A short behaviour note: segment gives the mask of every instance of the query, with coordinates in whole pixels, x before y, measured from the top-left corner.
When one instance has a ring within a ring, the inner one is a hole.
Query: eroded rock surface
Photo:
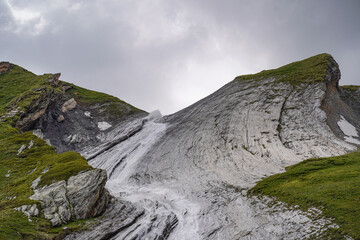
[[[263,177],[284,171],[285,167],[312,157],[324,157],[343,154],[355,150],[357,146],[346,141],[337,123],[341,116],[347,119],[357,119],[351,107],[339,97],[338,84],[340,73],[335,61],[331,58],[323,82],[306,82],[295,84],[280,81],[273,77],[246,80],[237,78],[206,98],[172,115],[161,118],[136,119],[116,127],[102,136],[104,143],[93,148],[83,149],[82,154],[88,158],[93,166],[105,169],[110,177],[106,187],[113,195],[131,203],[139,209],[143,209],[143,215],[127,227],[120,227],[116,230],[107,231],[111,220],[105,220],[95,228],[84,233],[87,239],[269,239],[301,239],[317,236],[328,227],[335,227],[330,220],[317,217],[297,209],[289,209],[283,205],[272,206],[267,200],[255,199],[246,195],[247,190]],[[67,239],[76,239],[80,235],[72,235]],[[313,210],[315,216],[319,210]],[[353,126],[359,131],[358,125]]]
[[[108,191],[104,188],[107,178],[106,174],[103,170],[97,169],[85,171],[69,178],[67,182],[65,180],[57,182],[45,187],[35,189],[33,194],[29,199],[40,201],[45,218],[51,221],[52,225],[55,226],[68,222],[72,219],[84,219],[97,216],[104,212],[108,203],[110,197]]]
[[[322,218],[317,208],[307,212],[289,208],[271,199],[262,199],[247,195],[247,190],[264,177],[284,171],[285,167],[309,158],[339,155],[355,150],[358,146],[360,127],[359,107],[339,87],[340,72],[336,61],[329,57],[323,82],[313,81],[312,76],[300,82],[281,81],[281,76],[272,76],[256,79],[238,77],[214,93],[194,104],[172,115],[163,117],[157,112],[149,114],[139,111],[114,119],[103,114],[107,103],[91,104],[77,104],[74,99],[59,98],[45,103],[40,110],[23,116],[19,122],[23,126],[33,125],[61,151],[76,150],[86,157],[91,165],[106,170],[109,179],[104,190],[107,175],[99,170],[92,170],[40,189],[36,189],[32,199],[41,200],[45,217],[52,221],[53,225],[58,225],[74,218],[79,219],[91,217],[104,213],[102,219],[97,221],[84,232],[71,234],[65,239],[302,239],[317,236],[328,227],[336,228],[329,219]],[[354,130],[350,133],[342,128],[345,123]],[[351,96],[357,98],[358,92],[352,91]],[[115,197],[110,200],[107,190]],[[105,210],[108,201],[110,206]]]

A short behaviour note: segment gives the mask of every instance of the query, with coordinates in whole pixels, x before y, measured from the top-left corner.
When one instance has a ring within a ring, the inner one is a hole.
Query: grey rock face
[[[41,129],[44,138],[48,139],[56,147],[58,152],[71,151],[79,151],[85,148],[92,148],[104,143],[104,137],[109,133],[110,129],[105,129],[97,127],[99,122],[106,122],[113,126],[117,125],[121,125],[128,121],[143,117],[147,114],[141,111],[130,114],[122,118],[116,119],[111,121],[104,116],[99,116],[93,113],[100,113],[106,107],[105,104],[97,104],[93,106],[82,106],[72,99],[66,101],[59,97],[58,99],[54,100],[47,110],[36,122],[33,129]]]
[[[15,210],[20,211],[22,211],[27,217],[31,217],[38,216],[39,212],[38,208],[37,208],[36,204],[32,204],[34,205],[24,205],[20,207],[15,208]]]
[[[100,215],[104,210],[109,200],[109,195],[105,187],[107,179],[107,175],[104,171],[99,169],[95,169],[90,171],[82,172],[74,176],[70,177],[67,183],[67,194],[69,201],[73,208],[76,219],[84,219]]]
[[[276,206],[269,203],[273,200],[248,197],[246,192],[263,177],[284,171],[285,167],[312,157],[324,157],[343,154],[356,149],[356,145],[344,141],[341,132],[335,131],[331,123],[337,123],[340,114],[359,130],[358,126],[351,119],[359,120],[346,102],[342,101],[337,90],[340,73],[335,62],[330,64],[323,83],[292,85],[270,77],[262,80],[248,80],[236,79],[209,96],[181,111],[159,119],[134,119],[115,128],[102,137],[104,144],[91,149],[83,149],[82,154],[88,158],[93,166],[105,169],[110,177],[106,187],[115,196],[132,203],[135,208],[143,210],[143,214],[127,226],[115,225],[108,231],[111,220],[106,220],[95,228],[83,233],[86,239],[277,239],[302,239],[312,236],[316,236],[328,227],[335,227],[329,219],[318,218],[318,210],[303,212],[297,209],[289,209],[280,203]],[[72,235],[67,239],[77,239],[80,235]]]
[[[72,219],[84,219],[97,216],[106,210],[105,209],[109,200],[109,196],[108,191],[104,188],[107,178],[106,173],[99,169],[96,169],[83,172],[69,178],[67,182],[63,180],[44,187],[34,190],[34,194],[29,199],[40,201],[45,218],[51,221],[52,225],[55,226],[68,222]]]
[[[45,217],[56,225],[75,219],[87,218],[103,214],[102,218],[85,232],[71,234],[65,239],[302,239],[317,236],[328,227],[336,228],[329,219],[320,218],[320,210],[313,209],[306,213],[295,208],[290,209],[272,199],[247,196],[247,190],[263,177],[284,171],[285,167],[313,157],[324,157],[343,154],[356,149],[357,144],[347,142],[339,123],[340,119],[350,124],[360,133],[359,108],[347,95],[346,91],[339,91],[340,72],[335,61],[330,61],[323,83],[292,84],[270,77],[259,80],[237,78],[206,98],[172,115],[163,117],[156,113],[148,115],[143,111],[110,121],[103,116],[96,116],[94,109],[102,111],[104,105],[82,106],[71,100],[58,99],[46,105],[46,112],[37,115],[35,127],[41,129],[45,138],[49,138],[59,151],[76,150],[86,157],[92,166],[105,169],[109,179],[106,184],[106,173],[99,170],[87,171],[70,178],[67,182],[63,181],[36,190],[32,198],[41,201]],[[107,190],[115,197],[110,199]]]

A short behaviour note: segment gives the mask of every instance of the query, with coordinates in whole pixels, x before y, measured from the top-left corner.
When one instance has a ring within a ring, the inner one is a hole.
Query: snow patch
[[[360,142],[359,140],[354,138],[355,137],[359,137],[358,133],[355,127],[351,124],[341,115],[341,119],[337,123],[341,130],[346,136],[345,137],[345,141],[356,144],[360,144]]]
[[[98,122],[98,128],[102,131],[106,130],[111,127],[113,126],[111,125],[107,122],[103,121],[104,122]]]
[[[84,112],[84,114],[86,117],[90,117],[91,115],[92,114],[88,111]]]

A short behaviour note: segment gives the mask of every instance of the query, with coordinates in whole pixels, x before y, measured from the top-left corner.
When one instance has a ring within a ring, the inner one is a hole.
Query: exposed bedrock
[[[75,176],[71,176],[67,181],[63,180],[41,188],[36,188],[30,199],[40,201],[41,205],[42,211],[46,219],[50,220],[53,226],[60,225],[76,219],[85,219],[98,216],[106,210],[110,196],[108,192],[105,188],[105,184],[107,179],[106,173],[102,170],[98,169],[94,169],[79,173]]]
[[[309,158],[339,155],[355,150],[360,144],[360,127],[359,92],[339,88],[340,71],[336,62],[330,56],[327,60],[326,72],[322,74],[323,81],[316,81],[309,75],[309,79],[283,81],[284,75],[268,76],[261,78],[238,77],[209,96],[174,114],[163,117],[157,112],[148,114],[142,111],[136,111],[124,104],[126,114],[118,118],[106,114],[109,103],[84,104],[74,98],[55,95],[39,100],[33,112],[23,115],[18,123],[24,128],[40,129],[42,136],[56,146],[59,152],[73,150],[80,152],[92,166],[106,170],[108,182],[104,171],[96,170],[81,173],[64,181],[36,190],[32,198],[41,201],[45,215],[55,226],[74,219],[87,218],[103,214],[101,219],[97,220],[85,232],[69,234],[65,239],[303,239],[311,236],[315,237],[331,225],[331,220],[322,218],[316,209],[306,212],[290,208],[271,199],[248,196],[246,191],[264,177],[284,171],[285,167]],[[37,213],[33,205],[23,207],[25,212],[30,215]],[[108,191],[114,197],[109,199]]]
[[[354,107],[340,97],[338,84],[340,73],[337,63],[330,58],[323,82],[304,82],[293,84],[271,77],[256,80],[237,78],[206,98],[172,115],[159,118],[139,118],[122,123],[104,135],[104,143],[95,147],[85,148],[80,152],[89,159],[92,166],[105,169],[109,176],[107,187],[111,194],[131,203],[138,209],[143,209],[142,215],[127,227],[120,226],[115,232],[113,224],[110,231],[106,230],[111,221],[106,220],[95,228],[84,233],[87,239],[281,239],[301,239],[321,233],[330,223],[329,219],[317,218],[319,211],[305,212],[288,208],[281,204],[271,206],[272,199],[261,199],[247,196],[246,191],[263,177],[283,171],[285,167],[308,158],[339,155],[357,149],[359,136],[348,136],[342,125],[350,124],[359,133],[359,116]],[[77,239],[74,234],[67,239]]]

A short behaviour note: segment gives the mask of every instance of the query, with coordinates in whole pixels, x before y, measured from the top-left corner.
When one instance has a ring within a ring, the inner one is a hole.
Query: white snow
[[[104,122],[98,122],[98,128],[102,131],[106,130],[111,127],[113,126],[111,125],[107,122],[103,121]]]
[[[92,114],[88,111],[84,112],[84,114],[86,117],[90,117],[91,115]]]
[[[341,119],[337,123],[341,130],[346,136],[345,137],[345,141],[356,144],[360,144],[360,142],[359,140],[354,138],[355,137],[359,137],[358,133],[355,127],[351,124],[341,115]]]

